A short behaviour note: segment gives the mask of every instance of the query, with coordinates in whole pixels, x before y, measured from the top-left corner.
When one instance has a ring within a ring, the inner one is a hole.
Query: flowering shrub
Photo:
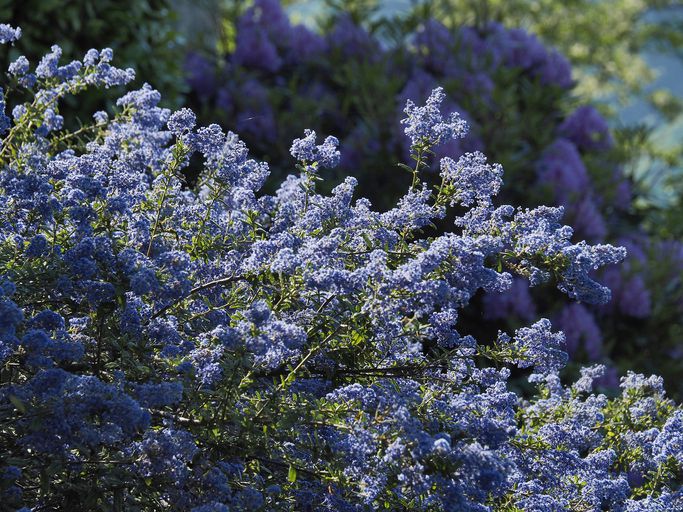
[[[19,63],[3,95],[2,144],[0,151],[0,490],[3,506],[10,509],[227,511],[232,510],[535,510],[661,510],[682,507],[683,411],[665,397],[661,379],[632,374],[622,379],[622,395],[611,399],[590,391],[604,367],[587,367],[574,385],[563,387],[557,375],[567,361],[563,337],[545,318],[483,345],[457,325],[459,313],[480,289],[502,291],[512,286],[514,273],[536,285],[548,280],[573,299],[604,304],[611,292],[588,275],[594,268],[623,259],[624,248],[571,242],[572,228],[560,225],[561,208],[517,209],[492,203],[502,183],[502,169],[478,152],[441,160],[440,184],[432,190],[424,183],[425,157],[440,142],[464,137],[467,126],[457,114],[443,114],[444,92],[436,88],[424,107],[408,102],[403,127],[411,142],[412,184],[394,208],[376,213],[366,199],[353,200],[355,180],[349,177],[328,196],[316,191],[325,169],[339,162],[338,140],[330,136],[320,144],[311,130],[291,145],[297,173],[286,178],[273,196],[259,192],[268,175],[268,166],[250,158],[244,142],[214,125],[196,129],[194,113],[186,109],[172,113],[157,106],[161,96],[149,86],[124,94],[111,118],[99,111],[79,132],[63,131],[59,105],[65,96],[128,82],[133,73],[111,66],[111,50],[89,51],[83,60],[60,66],[55,48],[33,71]],[[537,392],[523,400],[506,386],[511,367],[527,370]],[[446,235],[421,234],[455,208],[459,212]],[[185,185],[182,172],[196,156],[203,168],[195,187]],[[32,101],[15,103],[10,92],[33,85]],[[0,39],[11,42],[20,32],[0,24]]]
[[[428,156],[423,181],[438,186],[440,158],[481,150],[504,165],[507,178],[500,195],[504,201],[528,207],[543,203],[564,207],[567,221],[575,228],[575,240],[606,241],[629,247],[628,263],[606,268],[601,278],[610,284],[616,299],[605,306],[569,305],[547,287],[532,289],[522,280],[514,280],[511,290],[474,298],[475,310],[461,317],[478,329],[482,315],[490,321],[481,336],[495,336],[496,329],[515,329],[540,314],[550,318],[567,332],[572,360],[608,363],[608,378],[601,382],[618,386],[614,365],[624,371],[634,364],[643,369],[665,373],[668,389],[683,392],[678,376],[683,367],[679,345],[683,327],[683,244],[647,236],[633,207],[635,200],[629,180],[623,174],[606,121],[592,105],[575,106],[571,68],[562,55],[544,47],[536,37],[520,29],[509,29],[493,22],[480,27],[463,26],[450,30],[436,20],[423,20],[394,38],[400,42],[391,46],[352,22],[345,14],[332,20],[322,36],[290,22],[277,0],[258,0],[236,21],[233,51],[217,64],[197,54],[189,55],[186,65],[197,108],[241,134],[257,156],[271,163],[273,187],[288,173],[287,158],[290,135],[308,128],[338,135],[342,142],[339,171],[329,182],[339,182],[349,173],[358,179],[360,192],[381,210],[389,209],[411,184],[411,177],[385,162],[408,159],[408,139],[400,123],[406,99],[425,100],[434,87],[443,84],[449,96],[442,107],[449,112],[458,111],[471,127],[468,139],[453,139],[434,149],[435,155]],[[448,230],[449,223],[437,222],[442,229]]]

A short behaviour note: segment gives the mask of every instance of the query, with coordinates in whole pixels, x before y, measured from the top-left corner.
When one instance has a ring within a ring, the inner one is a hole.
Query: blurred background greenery
[[[34,64],[56,43],[62,48],[64,60],[81,58],[89,48],[111,47],[114,51],[117,65],[124,68],[131,67],[136,70],[138,85],[146,81],[163,91],[168,105],[179,106],[186,83],[181,79],[182,57],[185,50],[177,14],[169,0],[0,0],[0,20],[13,26],[21,27],[23,35],[14,45],[0,47],[0,61],[6,70],[8,62],[23,54]],[[82,112],[92,113],[97,105],[101,106],[102,98],[79,97],[79,104],[70,105],[73,109],[80,108]],[[122,93],[115,90],[108,97],[109,102]]]

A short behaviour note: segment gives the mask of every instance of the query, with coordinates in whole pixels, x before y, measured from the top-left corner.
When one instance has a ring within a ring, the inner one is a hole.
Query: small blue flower
[[[0,43],[3,44],[15,41],[20,38],[22,32],[20,28],[14,28],[6,24],[0,24]]]
[[[179,137],[184,134],[191,132],[196,123],[196,116],[190,109],[184,108],[172,114],[168,121],[168,128],[173,134]]]
[[[337,138],[329,135],[321,145],[316,145],[316,132],[306,129],[304,138],[294,140],[290,149],[290,154],[298,161],[305,165],[311,170],[315,170],[319,167],[333,168],[339,163],[340,157],[340,153],[338,149],[339,142]]]
[[[460,138],[464,136],[467,130],[467,124],[456,112],[452,113],[444,120],[440,110],[441,104],[445,98],[445,94],[442,88],[438,87],[432,91],[424,107],[417,106],[409,99],[403,112],[408,116],[400,121],[405,125],[405,131],[414,147],[424,143],[434,146],[441,144],[450,139]]]

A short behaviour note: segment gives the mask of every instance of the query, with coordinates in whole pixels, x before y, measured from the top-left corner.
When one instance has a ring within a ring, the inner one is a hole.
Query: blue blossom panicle
[[[683,456],[683,411],[677,410],[672,416],[668,418],[661,431],[653,443],[653,451],[655,455],[655,459],[660,462],[664,462],[672,458],[679,462]]]
[[[196,116],[190,109],[184,108],[172,114],[168,121],[168,125],[169,129],[174,135],[179,136],[190,132],[196,126]]]
[[[561,224],[563,208],[518,209],[493,205],[503,171],[476,151],[442,159],[444,186],[436,195],[418,180],[392,208],[376,212],[368,199],[353,200],[358,180],[348,177],[326,195],[309,185],[316,170],[339,160],[336,138],[317,146],[314,131],[295,141],[292,150],[305,172],[288,177],[272,195],[262,189],[269,167],[249,157],[245,142],[216,125],[195,129],[194,113],[160,108],[161,95],[147,85],[118,99],[122,111],[111,119],[98,112],[93,132],[80,132],[86,144],[51,143],[52,131],[62,129],[58,101],[75,85],[105,88],[132,75],[111,65],[112,51],[88,51],[82,63],[59,66],[57,49],[39,63],[38,112],[18,109],[14,122],[27,128],[0,156],[0,286],[0,409],[7,426],[0,462],[0,497],[14,509],[77,501],[73,485],[98,502],[145,508],[145,503],[170,504],[180,512],[218,510],[320,510],[358,512],[378,506],[393,509],[480,511],[515,506],[528,510],[567,510],[578,504],[596,510],[682,509],[676,488],[682,449],[680,408],[665,398],[662,378],[627,374],[619,397],[594,394],[602,367],[585,368],[576,384],[565,386],[558,375],[566,363],[565,338],[544,319],[486,345],[466,333],[470,304],[484,293],[486,330],[491,319],[534,320],[530,286],[555,275],[568,295],[583,301],[606,298],[606,288],[592,280],[594,269],[623,257],[621,248],[572,242],[573,230]],[[276,0],[259,0],[248,10],[238,56],[228,58],[263,71],[300,62],[297,48],[308,41],[341,53],[363,51],[374,39],[348,19],[337,21],[333,34],[322,40],[292,26]],[[495,62],[514,61],[522,73],[561,85],[565,78],[561,61],[521,34],[515,34],[462,81],[483,84],[475,75]],[[465,132],[460,116],[442,116],[443,92],[437,88],[424,108],[408,103],[406,132],[418,154]],[[436,71],[439,43],[475,49],[508,32],[493,25],[451,37],[433,22],[416,44],[431,51],[421,59]],[[598,313],[576,303],[556,311],[570,349],[598,347],[601,334],[592,321]],[[169,166],[185,143],[203,158],[198,190],[184,186]],[[622,309],[635,315],[639,286],[608,268],[605,275]],[[533,369],[529,381],[538,385],[521,400],[510,380],[513,366]],[[443,234],[431,231],[431,223],[449,217],[449,198],[458,203],[455,231]],[[259,110],[268,92],[264,89],[250,99]],[[567,141],[564,150],[579,144],[567,128]],[[562,147],[547,162],[562,164]],[[569,218],[582,218],[568,205]]]
[[[440,109],[442,103],[446,97],[443,89],[439,87],[433,90],[424,106],[418,107],[409,99],[404,110],[407,117],[400,121],[405,125],[405,133],[410,139],[413,147],[426,142],[431,145],[435,146],[445,142],[450,139],[460,138],[464,136],[467,130],[467,123],[456,113],[452,113],[445,120],[442,116]]]
[[[21,28],[14,28],[6,24],[0,24],[0,43],[5,44],[9,42],[13,42],[20,38],[22,33]]]
[[[293,117],[309,116],[312,111],[324,113],[325,125],[336,124],[339,136],[345,132],[341,163],[345,170],[361,169],[366,161],[380,172],[388,151],[405,159],[411,157],[399,113],[390,107],[405,104],[407,99],[424,99],[440,83],[445,83],[449,98],[440,105],[443,119],[447,112],[458,111],[471,127],[471,136],[463,140],[449,140],[421,160],[429,168],[446,156],[456,161],[462,154],[483,149],[491,134],[487,113],[496,102],[494,90],[511,78],[529,85],[511,93],[522,101],[529,91],[538,92],[543,104],[555,112],[574,84],[568,60],[527,31],[490,21],[479,26],[448,27],[438,20],[426,19],[412,29],[401,48],[390,49],[349,15],[335,16],[323,37],[293,25],[278,0],[258,0],[236,19],[235,47],[223,67],[193,52],[187,59],[191,83],[197,95],[235,121],[236,130],[251,144],[277,162],[289,145],[289,123]],[[583,106],[563,117],[550,116],[545,124],[549,136],[523,155],[536,173],[537,181],[510,180],[508,190],[518,203],[544,194],[556,206],[564,206],[566,224],[572,225],[573,233],[563,241],[586,240],[592,243],[615,239],[616,232],[627,228],[628,222],[616,222],[632,202],[629,185],[620,168],[609,168],[603,179],[594,180],[585,162],[611,163],[611,138],[605,121],[594,107]],[[329,88],[328,63],[371,65],[382,74],[401,74],[404,86],[397,96],[387,99],[378,119],[364,121],[337,101],[335,95],[355,92],[348,88]],[[599,309],[598,324],[608,317],[626,316],[643,319],[661,313],[655,308],[656,296],[647,291],[658,278],[652,271],[654,264],[628,270],[622,283],[607,280],[607,274],[596,274],[612,291],[613,300]],[[562,256],[554,252],[552,270],[539,263],[546,255],[528,253],[518,260],[500,262],[515,265],[535,286],[558,276]],[[543,303],[539,289],[526,296],[527,314],[534,309],[550,314],[575,314],[580,310]],[[402,215],[403,224],[410,225],[410,212],[405,208],[397,211],[383,201],[389,194],[398,198],[403,191],[391,187],[395,180],[382,187],[380,210]],[[583,336],[593,340],[582,348],[591,348],[591,359],[614,349],[608,344],[601,345],[586,321]],[[411,226],[423,230],[433,219],[418,195],[411,196],[419,220]],[[514,309],[512,295],[500,296],[500,302],[489,301],[487,314],[500,303],[496,318],[505,321],[504,308]],[[329,222],[329,218],[312,211],[304,215],[306,230]],[[554,250],[562,250],[561,233],[538,229],[536,240],[554,239]],[[317,282],[342,282],[340,269],[323,269]],[[520,101],[512,113],[524,122],[527,115],[537,116],[537,110],[527,112],[528,102]],[[278,102],[285,90],[298,95],[302,102]],[[605,336],[612,337],[624,322],[607,322]],[[359,173],[361,189],[372,186],[371,173]],[[474,228],[483,215],[467,212],[468,228]],[[508,149],[529,143],[526,132],[522,139],[504,143]],[[279,220],[296,217],[295,208],[288,205]],[[263,269],[274,252],[267,253],[257,268]],[[296,80],[298,72],[305,67],[308,80]],[[275,172],[287,173],[287,169],[275,164]],[[497,233],[495,227],[489,224],[487,233]],[[284,268],[295,265],[290,258]],[[273,272],[280,272],[279,261]],[[317,106],[310,110],[308,102]],[[233,80],[238,75],[246,79]]]
[[[144,84],[142,88],[138,90],[129,92],[124,95],[117,100],[117,105],[123,107],[128,107],[134,110],[134,120],[144,128],[158,128],[167,122],[170,112],[166,109],[159,108],[158,105],[161,99],[160,93],[152,88],[149,84]]]
[[[32,238],[25,252],[26,256],[35,258],[43,256],[47,252],[49,245],[47,238],[44,235],[40,234]]]
[[[17,327],[24,319],[24,314],[22,309],[17,306],[17,304],[6,298],[0,299],[0,333],[5,336],[10,337],[14,335]]]
[[[167,478],[171,481],[181,484],[191,476],[190,465],[198,450],[196,443],[191,435],[185,431],[166,428],[156,432],[152,431],[147,432],[144,439],[134,445],[133,450],[137,456],[136,469],[143,477],[158,477]]]
[[[38,128],[37,133],[42,136],[46,136],[49,132],[60,130],[63,126],[64,120],[63,116],[59,115],[53,109],[49,108],[44,111],[43,117],[43,124]]]
[[[158,384],[152,383],[147,383],[136,386],[135,391],[135,396],[138,402],[144,407],[161,407],[178,403],[182,398],[183,387],[181,382],[163,382]]]
[[[579,393],[589,393],[593,388],[595,381],[597,380],[605,374],[606,369],[604,365],[595,365],[593,366],[581,368],[581,377],[572,385],[572,389]]]
[[[221,360],[225,347],[222,345],[214,346],[204,343],[190,352],[186,361],[190,365],[195,377],[199,384],[207,388],[210,388],[220,381],[223,375],[223,369],[221,365]]]
[[[98,62],[100,58],[100,53],[98,50],[90,48],[85,54],[83,60],[83,64],[90,67],[95,66]]]
[[[328,136],[321,145],[316,145],[316,133],[311,130],[306,130],[304,139],[295,139],[290,149],[290,154],[298,161],[307,165],[308,168],[314,169],[321,167],[333,168],[339,163],[340,155],[338,148],[339,143],[336,137]]]
[[[19,77],[24,75],[28,72],[29,68],[29,62],[27,58],[22,55],[10,64],[8,68],[8,71],[11,75]]]
[[[5,297],[10,298],[16,291],[16,287],[15,283],[11,280],[3,276],[0,276],[0,298]]]
[[[533,366],[536,372],[545,373],[553,373],[564,367],[568,360],[568,356],[564,349],[565,343],[565,336],[562,332],[555,333],[551,332],[551,325],[548,319],[542,319],[532,326],[519,329],[515,332],[514,340],[517,348],[521,351],[522,356],[518,359],[518,365],[523,368]]]
[[[104,63],[108,63],[112,61],[114,56],[113,51],[112,49],[107,47],[108,48],[103,48],[100,52],[100,61]]]
[[[130,440],[149,425],[150,417],[136,402],[126,395],[121,393],[113,386],[102,382],[95,377],[71,375],[60,369],[43,370],[35,376],[30,385],[39,401],[52,410],[51,418],[23,438],[22,442],[39,452],[53,454],[62,453],[70,444],[94,448],[126,440]]]
[[[225,504],[217,502],[211,502],[191,509],[191,512],[230,512],[229,506]]]
[[[58,45],[53,45],[50,52],[41,59],[35,71],[38,78],[44,79],[53,77],[57,74],[58,68],[58,62],[62,55],[62,50]]]
[[[250,159],[246,145],[237,135],[232,132],[225,134],[218,125],[212,124],[207,127],[203,127],[197,130],[195,141],[198,149],[205,158],[207,167],[215,173],[216,179],[225,184],[236,185],[251,190],[258,190],[263,184],[269,173],[269,169],[267,164]]]
[[[558,288],[572,298],[592,304],[601,304],[609,301],[611,294],[608,288],[597,283],[589,276],[591,272],[602,266],[622,261],[626,256],[626,250],[622,247],[616,247],[609,245],[600,245],[590,246],[583,241],[578,244],[570,246],[562,250],[562,254],[569,259],[569,265],[563,270]]]
[[[65,321],[63,316],[49,309],[45,309],[34,315],[30,320],[29,324],[31,327],[43,329],[50,331],[65,329]]]
[[[93,118],[97,124],[106,124],[109,119],[109,117],[107,113],[103,111],[98,111],[93,114]]]
[[[643,393],[641,392],[653,393],[659,395],[664,395],[664,389],[663,380],[660,376],[653,375],[649,377],[645,377],[644,375],[629,371],[626,376],[621,378],[620,387],[626,392]]]
[[[0,135],[5,133],[10,128],[11,124],[11,119],[5,114],[6,105],[4,92],[2,88],[0,88]]]
[[[503,168],[498,164],[490,165],[481,152],[464,154],[457,162],[447,157],[442,159],[440,163],[442,178],[456,187],[455,199],[464,206],[471,206],[475,202],[486,205],[491,204],[491,198],[498,194],[502,182]]]
[[[12,110],[12,116],[15,121],[18,121],[22,116],[26,114],[27,110],[27,108],[23,105],[16,105]]]

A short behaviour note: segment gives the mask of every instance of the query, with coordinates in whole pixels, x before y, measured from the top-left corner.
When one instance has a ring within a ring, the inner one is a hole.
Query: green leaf
[[[288,475],[288,480],[290,483],[294,483],[296,481],[297,477],[297,472],[296,468],[292,465],[289,466]]]
[[[19,398],[14,395],[9,395],[10,402],[14,405],[14,407],[22,413],[26,413],[26,407],[25,405]]]

